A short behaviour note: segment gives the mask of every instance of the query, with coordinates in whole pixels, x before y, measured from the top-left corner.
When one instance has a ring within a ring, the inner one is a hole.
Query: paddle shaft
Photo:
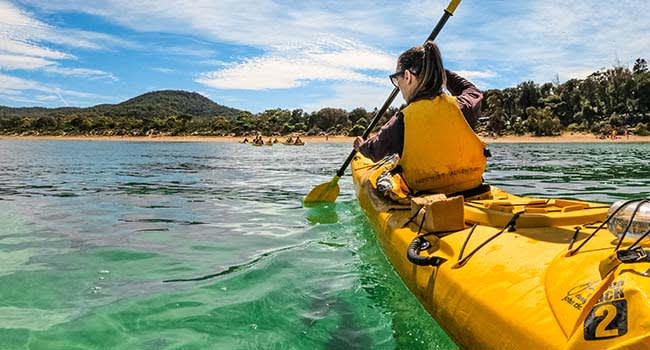
[[[376,113],[373,119],[363,133],[362,138],[365,140],[390,106],[399,92],[399,88],[395,87],[388,97],[384,104],[382,106]],[[437,36],[446,23],[448,19],[452,16],[455,9],[460,1],[452,0],[448,8],[444,10],[443,16],[442,16],[425,42],[430,40],[433,41]],[[336,174],[337,177],[342,177],[357,151],[353,149]]]

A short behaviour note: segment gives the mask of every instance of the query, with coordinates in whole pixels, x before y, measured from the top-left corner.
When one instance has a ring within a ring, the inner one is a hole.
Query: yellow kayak
[[[571,200],[533,198],[516,196],[494,187],[476,197],[464,197],[459,208],[465,228],[451,232],[425,233],[413,218],[410,204],[399,204],[386,198],[369,184],[369,179],[378,166],[358,153],[351,164],[358,199],[370,222],[387,257],[403,281],[433,317],[461,348],[474,349],[650,349],[650,258],[642,257],[644,249],[626,250],[627,242],[616,252],[617,239],[603,223],[608,217],[608,205]],[[647,247],[643,242],[639,248]]]

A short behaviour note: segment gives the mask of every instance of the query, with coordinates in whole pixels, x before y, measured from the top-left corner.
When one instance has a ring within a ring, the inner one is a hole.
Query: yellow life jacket
[[[447,194],[463,191],[477,187],[482,183],[482,176],[486,165],[485,146],[466,121],[454,97],[445,95],[441,95],[431,99],[420,100],[410,104],[402,110],[404,117],[404,145],[402,155],[399,163],[403,169],[402,175],[411,190]]]

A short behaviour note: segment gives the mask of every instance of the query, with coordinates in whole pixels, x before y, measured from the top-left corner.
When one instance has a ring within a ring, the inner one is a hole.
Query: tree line
[[[137,136],[160,135],[229,135],[240,136],[260,133],[266,135],[286,135],[294,133],[313,135],[321,134],[359,136],[377,112],[359,108],[348,111],[337,108],[325,108],[309,113],[299,109],[271,109],[255,114],[218,105],[203,96],[183,91],[162,91],[148,93],[116,105],[101,105],[88,108],[0,108],[0,134],[21,135],[120,135]],[[487,90],[484,95],[482,116],[479,121],[477,131],[496,135],[529,133],[538,136],[556,135],[564,131],[608,134],[615,130],[621,133],[628,130],[640,135],[647,135],[650,121],[650,74],[646,60],[639,57],[631,69],[620,66],[599,70],[584,79],[572,79],[562,83],[558,81],[540,84],[530,81],[524,82],[512,88]],[[399,110],[392,107],[384,116],[378,127]]]
[[[189,114],[171,115],[167,117],[141,118],[133,116],[91,116],[79,113],[46,115],[35,117],[0,117],[0,134],[11,135],[87,135],[110,136],[192,135],[199,136],[236,136],[258,134],[279,136],[292,134],[319,135],[325,134],[334,135],[361,135],[374,114],[362,108],[357,108],[349,112],[343,109],[325,108],[308,114],[301,109],[290,110],[277,108],[254,114],[243,110],[233,118],[218,116],[210,118],[195,117]],[[398,109],[391,109],[387,115],[395,114]]]
[[[537,136],[559,135],[562,131],[577,132],[590,132],[596,134],[609,134],[613,131],[622,132],[629,131],[644,136],[649,134],[648,129],[650,121],[650,74],[646,60],[640,57],[634,64],[632,70],[626,67],[618,66],[594,72],[584,79],[571,79],[561,84],[557,82],[538,85],[532,81],[524,82],[515,87],[501,90],[493,89],[485,92],[483,104],[482,130],[498,135],[530,133]]]

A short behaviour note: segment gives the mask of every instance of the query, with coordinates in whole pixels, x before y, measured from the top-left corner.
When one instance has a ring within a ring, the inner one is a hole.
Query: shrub
[[[364,126],[360,124],[355,124],[350,130],[348,134],[348,136],[361,136],[363,133],[365,129],[365,127]]]
[[[647,124],[643,123],[639,123],[636,125],[636,129],[635,134],[641,136],[649,136],[650,134],[650,130],[649,132]]]

